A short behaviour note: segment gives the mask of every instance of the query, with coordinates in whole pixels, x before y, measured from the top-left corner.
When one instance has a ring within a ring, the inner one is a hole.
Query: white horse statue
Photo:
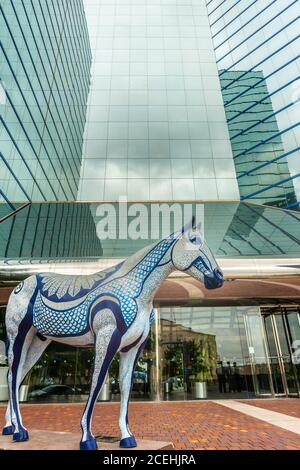
[[[194,227],[194,220],[181,230],[142,250],[110,269],[88,276],[74,276],[54,274],[40,274],[31,276],[15,288],[9,299],[6,316],[8,366],[9,364],[8,380],[10,399],[6,414],[6,424],[2,431],[3,435],[13,434],[13,440],[17,442],[28,440],[29,436],[21,418],[18,393],[21,384],[26,375],[38,360],[52,340],[77,347],[94,347],[95,353],[93,372],[89,396],[81,421],[82,437],[79,449],[88,450],[97,450],[97,444],[92,432],[91,425],[94,406],[106,376],[110,364],[116,353],[120,352],[120,373],[119,377],[121,397],[119,423],[121,434],[120,446],[126,448],[136,447],[136,441],[129,429],[128,420],[128,406],[134,369],[147,339],[151,323],[154,317],[153,308],[154,295],[162,283],[172,271],[179,270],[187,273],[203,283],[208,290],[221,287],[223,283],[223,275],[213,255],[203,239],[199,227]]]

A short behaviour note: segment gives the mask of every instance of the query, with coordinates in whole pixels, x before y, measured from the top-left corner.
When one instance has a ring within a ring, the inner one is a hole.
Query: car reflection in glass
[[[62,395],[67,396],[69,395],[80,394],[82,393],[82,389],[76,387],[72,387],[67,385],[49,385],[40,389],[32,391],[28,394],[28,398],[36,400],[37,399],[41,399],[49,397],[53,395]]]

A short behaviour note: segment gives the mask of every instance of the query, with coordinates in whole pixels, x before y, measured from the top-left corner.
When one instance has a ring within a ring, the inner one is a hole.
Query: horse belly
[[[90,332],[89,332],[82,335],[67,337],[61,337],[53,336],[55,337],[49,336],[47,334],[46,338],[51,340],[52,341],[56,342],[70,346],[82,348],[93,348],[94,346],[94,335]]]

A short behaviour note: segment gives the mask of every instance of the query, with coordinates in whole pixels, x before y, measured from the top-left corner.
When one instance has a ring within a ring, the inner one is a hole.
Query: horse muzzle
[[[222,272],[221,273],[220,269],[217,268],[210,274],[205,274],[204,277],[204,284],[206,289],[214,289],[219,288],[223,285],[224,281],[224,278]]]

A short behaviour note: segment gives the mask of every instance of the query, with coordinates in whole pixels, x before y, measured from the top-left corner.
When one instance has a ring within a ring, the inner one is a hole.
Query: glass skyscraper
[[[266,0],[261,2],[208,0],[137,0],[16,1],[5,0],[1,7],[2,54],[0,100],[1,112],[0,197],[7,202],[55,200],[106,201],[125,196],[130,200],[250,200],[254,202],[297,208],[300,199],[299,126],[299,0]]]
[[[24,1],[20,0],[3,0],[1,5],[0,32],[1,36],[0,97],[1,121],[0,138],[1,151],[0,156],[0,197],[12,204],[17,201],[44,200],[74,200],[77,196],[82,156],[82,146],[86,115],[86,105],[90,82],[91,51],[83,3],[79,0]]]
[[[244,0],[236,1],[206,0],[207,10],[224,99],[224,103],[231,130],[231,141],[235,149],[243,139],[243,150],[235,153],[234,157],[242,199],[254,200],[261,203],[272,202],[287,207],[297,207],[300,200],[300,105],[300,64],[299,60],[300,40],[299,32],[300,24],[300,0],[274,0],[252,1]],[[247,124],[242,133],[240,125],[243,121]],[[245,164],[249,171],[241,171]],[[235,127],[238,132],[232,132]]]

